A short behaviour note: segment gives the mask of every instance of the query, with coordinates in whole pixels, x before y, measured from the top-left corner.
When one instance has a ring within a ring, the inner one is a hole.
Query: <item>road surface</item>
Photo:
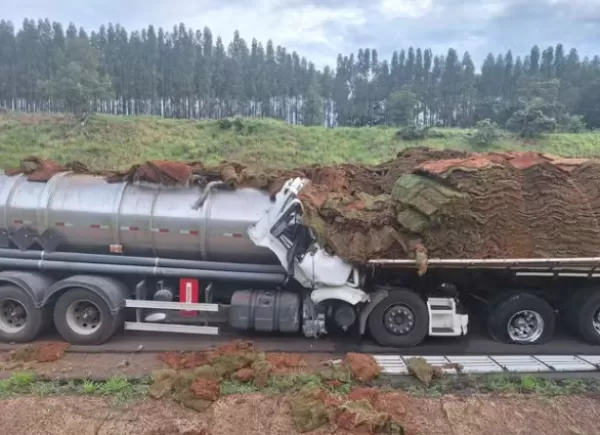
[[[139,351],[156,352],[175,350],[196,350],[211,347],[217,344],[241,338],[251,340],[266,351],[311,352],[342,354],[348,352],[359,352],[375,354],[414,355],[469,355],[484,354],[489,355],[516,354],[527,355],[531,354],[548,355],[600,355],[600,346],[594,346],[561,332],[549,343],[542,345],[508,345],[495,342],[479,331],[471,330],[467,336],[458,338],[446,337],[431,337],[415,348],[398,349],[379,346],[370,339],[364,339],[360,344],[348,338],[338,339],[327,338],[309,339],[299,336],[282,335],[278,336],[269,336],[253,334],[242,334],[231,331],[224,331],[218,336],[209,336],[128,331],[116,335],[104,344],[97,346],[71,346],[71,352],[133,352]],[[55,332],[40,338],[40,341],[61,339]],[[0,350],[6,350],[15,347],[10,344],[0,343]]]

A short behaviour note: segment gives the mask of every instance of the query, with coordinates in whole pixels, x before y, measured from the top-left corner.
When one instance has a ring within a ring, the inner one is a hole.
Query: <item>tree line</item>
[[[236,31],[228,47],[207,28],[195,30],[180,24],[169,31],[151,25],[144,29],[129,32],[119,24],[109,24],[89,33],[71,23],[66,29],[57,21],[25,19],[18,30],[10,21],[0,20],[0,109],[34,112],[73,112],[79,114],[99,112],[123,115],[157,115],[165,117],[205,119],[241,116],[278,118],[292,123],[329,126],[404,125],[471,127],[483,120],[524,133],[528,129],[600,127],[600,56],[581,59],[575,47],[568,50],[560,44],[542,49],[535,45],[524,58],[510,52],[488,55],[478,72],[468,51],[461,55],[453,47],[443,54],[435,54],[429,49],[411,47],[395,51],[389,59],[382,59],[375,48],[360,49],[356,54],[338,55],[335,67],[326,66],[321,70],[304,57],[269,40],[264,44],[254,39],[249,43]]]

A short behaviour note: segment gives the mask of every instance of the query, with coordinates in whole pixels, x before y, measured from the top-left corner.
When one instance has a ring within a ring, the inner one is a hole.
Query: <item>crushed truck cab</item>
[[[318,314],[323,305],[334,305],[333,319],[336,326],[346,329],[357,323],[361,334],[365,332],[365,322],[376,306],[388,302],[387,293],[386,297],[374,299],[363,287],[365,282],[364,275],[366,271],[352,265],[337,256],[328,254],[319,244],[311,230],[302,223],[303,206],[298,196],[303,187],[311,181],[306,179],[297,178],[288,180],[276,195],[272,205],[248,231],[249,237],[256,245],[270,249],[277,257],[288,275],[310,292],[310,297],[305,299],[304,303],[310,306],[308,312],[313,313],[312,317],[305,317],[303,322],[311,324],[304,329],[305,335],[322,334],[327,333],[323,314]],[[437,297],[427,299],[428,321],[428,335],[457,336],[467,334],[468,316],[457,312],[457,301],[452,298]],[[410,308],[406,307],[395,317],[389,315],[388,323],[396,321],[402,323],[402,313],[409,317],[404,320],[410,324]],[[410,327],[407,332],[413,331]]]

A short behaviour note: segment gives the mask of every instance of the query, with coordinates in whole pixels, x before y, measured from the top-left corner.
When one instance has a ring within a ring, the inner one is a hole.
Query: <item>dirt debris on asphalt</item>
[[[15,371],[28,371],[33,372],[43,379],[56,379],[62,380],[79,379],[102,380],[117,376],[124,376],[130,378],[139,378],[149,374],[154,370],[160,369],[164,365],[158,360],[156,354],[150,353],[82,353],[66,352],[59,359],[41,362],[36,358],[38,346],[46,348],[42,345],[28,345],[20,346],[13,350],[0,353],[0,378],[5,378]],[[60,347],[68,347],[63,342]],[[51,353],[53,357],[57,353]]]
[[[269,372],[273,374],[300,373],[323,364],[329,355],[276,352],[261,352],[252,342],[243,340],[237,340],[223,344],[214,349],[186,352],[177,352],[173,351],[160,353],[156,357],[171,368],[177,370],[190,369],[208,365],[218,368],[221,374],[229,375],[234,373],[241,372],[241,376],[246,377],[249,371],[241,369],[248,369],[254,374],[256,367],[248,367],[256,361],[256,355],[260,354],[265,363],[269,365]]]
[[[27,344],[16,348],[6,353],[0,361],[0,371],[31,367],[37,363],[48,363],[60,360],[64,357],[65,351],[69,348],[69,344],[64,342],[44,342],[35,344]]]
[[[600,235],[600,160],[566,158],[532,152],[467,153],[459,151],[414,148],[401,151],[395,159],[373,166],[346,164],[328,167],[316,165],[290,170],[261,168],[228,161],[210,169],[199,162],[149,161],[124,171],[92,171],[77,162],[64,165],[33,157],[24,160],[20,168],[9,170],[8,174],[25,173],[30,180],[45,181],[58,172],[67,171],[104,176],[110,182],[141,181],[173,185],[207,184],[212,181],[219,181],[230,187],[252,187],[276,193],[287,178],[299,176],[312,180],[299,195],[305,206],[304,222],[315,231],[320,242],[329,250],[354,263],[363,263],[372,258],[416,258],[418,253],[437,258],[516,258],[594,256]]]
[[[370,382],[379,376],[381,372],[381,368],[373,357],[369,354],[353,353],[348,353],[341,364],[347,366],[355,379],[361,382]]]
[[[59,349],[68,350],[68,344],[61,342],[20,345],[9,351],[0,352],[0,378],[5,378],[17,370],[34,372],[44,379],[58,379],[62,380],[79,379],[102,380],[117,376],[124,376],[128,378],[141,378],[166,367],[178,370],[199,367],[208,363],[208,356],[213,355],[216,349],[193,352],[162,352],[90,353],[66,352],[57,359]],[[276,352],[265,352],[265,358],[272,366],[271,375],[299,374],[320,368],[331,358],[330,354],[311,353],[307,354]],[[247,370],[240,370],[242,376],[247,376]],[[254,379],[254,371],[249,369],[252,373]]]

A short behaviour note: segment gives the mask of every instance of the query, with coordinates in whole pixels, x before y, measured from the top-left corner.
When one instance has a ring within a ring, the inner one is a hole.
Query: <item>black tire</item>
[[[589,288],[584,288],[577,291],[569,297],[565,298],[560,312],[561,320],[568,331],[573,334],[579,336],[580,332],[579,321],[583,302],[595,291]]]
[[[25,291],[18,287],[13,285],[0,286],[0,310],[5,301],[10,300],[18,302],[25,310],[27,318],[24,327],[21,329],[13,331],[0,320],[0,340],[4,342],[26,343],[34,340],[40,333],[45,328],[50,324],[50,317],[47,307],[36,308],[32,299]]]
[[[402,347],[410,347],[415,346],[422,342],[428,334],[429,326],[429,315],[426,303],[419,295],[410,290],[403,289],[391,291],[387,297],[375,307],[369,316],[368,321],[368,325],[369,331],[374,340],[381,346]],[[385,317],[389,309],[399,305],[403,305],[412,311],[414,322],[412,328],[409,332],[402,335],[393,333],[385,326]]]
[[[60,335],[68,342],[75,345],[98,345],[103,343],[111,337],[122,324],[124,318],[122,309],[118,314],[114,315],[111,313],[107,304],[99,295],[92,291],[82,288],[75,288],[67,291],[59,297],[54,308],[54,323]],[[84,301],[91,302],[96,308],[100,314],[100,322],[94,330],[90,329],[91,333],[83,334],[72,328],[67,320],[68,312],[70,305],[79,301]]]
[[[580,295],[580,298],[575,306],[571,316],[576,326],[576,332],[586,341],[592,344],[600,344],[600,331],[597,331],[594,325],[594,318],[600,309],[600,292],[592,290],[588,290]]]
[[[553,337],[556,325],[556,317],[552,307],[548,302],[541,298],[531,294],[525,293],[521,293],[511,295],[501,302],[496,304],[492,309],[487,320],[487,327],[489,335],[495,340],[499,342],[511,344],[542,344],[548,341]],[[539,314],[544,324],[543,331],[539,337],[533,341],[527,342],[514,340],[509,336],[508,329],[509,322],[513,315],[522,310],[529,310]]]
[[[488,320],[496,308],[507,299],[520,294],[523,292],[517,291],[510,291],[496,294],[489,298],[479,313],[479,319],[480,323],[485,330],[488,326]]]

